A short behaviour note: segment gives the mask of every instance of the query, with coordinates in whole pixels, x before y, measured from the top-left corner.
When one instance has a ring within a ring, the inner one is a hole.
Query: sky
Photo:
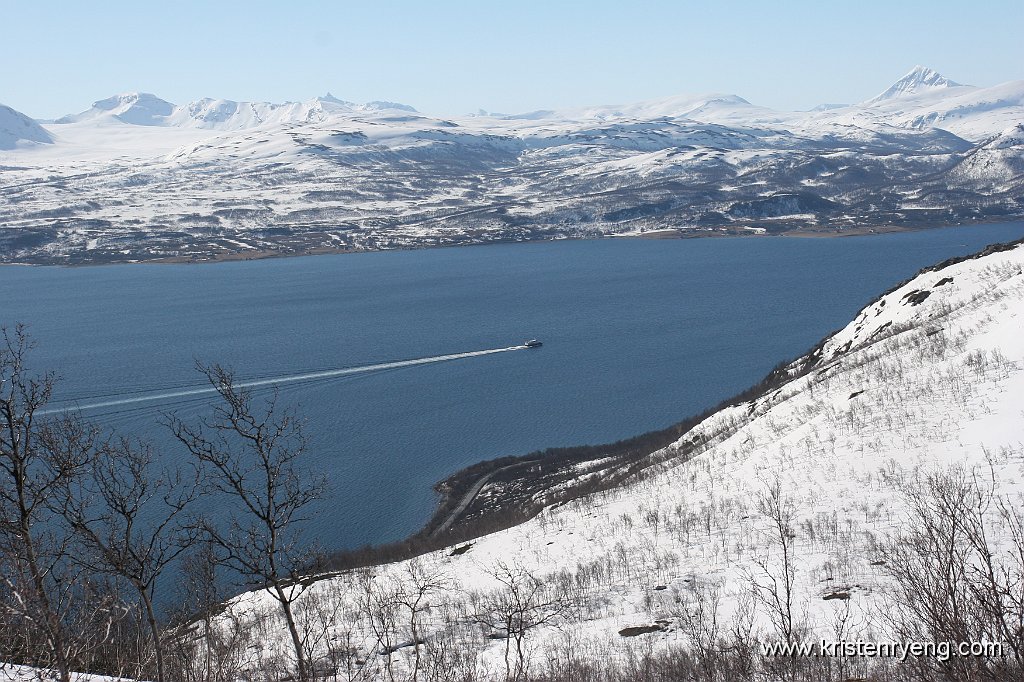
[[[350,101],[388,100],[404,103],[430,114],[455,115],[483,110],[507,113],[602,104],[622,104],[683,94],[728,93],[774,109],[803,110],[824,103],[852,103],[873,97],[917,64],[928,66],[957,82],[985,86],[1024,78],[1024,2],[1016,0],[901,2],[821,2],[656,1],[606,2],[462,1],[402,2],[392,0],[316,2],[104,0],[100,2],[0,0],[0,102],[39,119],[84,111],[95,101],[121,92],[146,91],[178,104],[204,97],[277,102],[305,100],[327,92]]]

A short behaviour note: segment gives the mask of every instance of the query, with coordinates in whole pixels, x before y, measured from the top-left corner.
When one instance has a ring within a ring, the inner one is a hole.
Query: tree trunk
[[[48,600],[43,577],[39,569],[31,541],[29,540],[27,550],[29,571],[31,572],[38,605],[42,612],[43,620],[51,648],[54,654],[58,673],[62,682],[70,682],[70,668],[61,625]]]
[[[300,636],[293,615],[291,605],[291,600],[286,594],[280,582],[276,580],[273,586],[285,616],[288,628],[295,652],[296,657],[297,673],[299,678],[299,682],[310,682],[307,666]]]
[[[412,637],[415,657],[414,662],[414,667],[412,677],[412,682],[418,682],[418,674],[420,667],[420,660],[419,637],[416,614],[416,604],[411,609],[410,630]]]
[[[70,667],[61,625],[48,599],[44,576],[39,566],[39,561],[31,531],[32,520],[25,499],[25,472],[21,467],[17,467],[16,483],[19,507],[19,523],[18,530],[25,554],[24,558],[31,577],[32,586],[35,592],[34,599],[40,609],[45,632],[55,659],[58,673],[62,682],[70,682]],[[19,454],[15,454],[19,462],[23,460]],[[18,442],[12,437],[13,444]]]
[[[157,667],[157,675],[156,682],[164,682],[165,678],[165,667],[163,655],[163,651],[158,624],[155,616],[151,598],[146,589],[141,586],[136,586],[142,598],[145,610],[147,621],[151,631],[152,636]]]

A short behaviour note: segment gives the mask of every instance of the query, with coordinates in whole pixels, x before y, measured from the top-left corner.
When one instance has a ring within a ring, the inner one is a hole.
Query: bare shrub
[[[188,450],[199,464],[212,491],[222,495],[228,506],[228,524],[202,523],[202,530],[216,551],[218,562],[234,570],[249,584],[263,588],[279,605],[288,630],[300,682],[312,679],[307,663],[305,644],[295,619],[294,605],[309,584],[301,579],[310,569],[313,557],[298,539],[298,530],[310,506],[325,490],[324,478],[301,470],[298,466],[307,447],[300,422],[293,413],[279,411],[274,397],[259,406],[249,390],[236,385],[232,372],[217,365],[199,367],[221,398],[211,418],[190,425],[172,416],[167,421],[173,434]]]
[[[909,641],[960,642],[1003,642],[1005,656],[998,658],[952,656],[944,661],[937,658],[918,658],[911,661],[916,679],[986,680],[1017,680],[1024,676],[1024,536],[1019,504],[995,494],[993,480],[982,482],[978,477],[959,468],[948,471],[918,475],[901,489],[910,511],[902,533],[880,548],[886,562],[885,567],[894,584],[886,623],[896,638]],[[1000,528],[1002,540],[996,540]]]

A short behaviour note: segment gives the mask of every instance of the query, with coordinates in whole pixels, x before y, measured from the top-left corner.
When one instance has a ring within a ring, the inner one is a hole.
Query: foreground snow
[[[0,682],[50,682],[61,679],[51,672],[33,668],[0,662]],[[72,682],[118,682],[123,678],[116,678],[98,675],[76,673],[72,675]],[[133,682],[126,679],[125,682]]]

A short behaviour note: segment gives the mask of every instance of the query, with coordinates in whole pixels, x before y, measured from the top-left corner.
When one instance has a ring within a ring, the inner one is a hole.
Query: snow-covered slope
[[[14,149],[20,143],[26,142],[31,143],[51,143],[53,140],[50,134],[31,118],[7,106],[0,104],[0,150],[7,150]]]
[[[883,211],[885,223],[941,224],[984,213],[989,203],[1008,201],[978,196],[916,214],[901,214],[904,195],[960,158],[972,145],[943,131],[829,126],[799,132],[772,126],[730,126],[680,119],[569,122],[499,120],[480,117],[453,121],[393,110],[331,115],[325,121],[265,123],[239,130],[210,129],[198,126],[140,126],[106,120],[48,126],[58,140],[52,151],[19,152],[18,169],[2,175],[0,188],[12,198],[0,211],[0,259],[8,261],[83,263],[167,258],[206,259],[234,254],[373,249],[611,234],[667,226],[685,233],[718,233],[758,227],[773,232],[829,222],[829,229],[872,222]],[[796,193],[808,198],[799,214],[749,210],[747,205],[773,195]],[[210,116],[218,127],[236,125],[245,112],[210,107],[189,120]]]
[[[408,561],[318,581],[303,597],[308,618],[330,614],[324,641],[342,642],[360,669],[382,676],[388,664],[407,670],[415,661],[409,614],[396,606],[388,621],[368,606],[429,579],[438,585],[428,591],[417,632],[429,651],[463,651],[458,664],[473,667],[487,679],[502,679],[508,642],[499,628],[483,625],[481,615],[510,594],[511,585],[544,587],[532,596],[552,613],[558,594],[573,605],[527,633],[528,662],[534,671],[571,649],[582,661],[627,661],[650,651],[692,644],[691,618],[714,616],[723,633],[753,613],[751,625],[762,641],[778,641],[768,611],[751,599],[752,582],[766,583],[781,570],[780,536],[768,511],[774,498],[788,516],[786,536],[795,576],[792,606],[809,641],[833,638],[878,640],[885,637],[879,612],[889,608],[890,577],[877,548],[908,529],[908,500],[929,474],[960,471],[1015,509],[1024,501],[1024,415],[1019,407],[1024,386],[1024,247],[1018,246],[922,272],[866,307],[852,322],[788,368],[793,379],[761,397],[714,414],[654,458],[660,462],[639,481],[547,510],[520,526]],[[248,644],[251,665],[287,654],[286,638],[275,606],[266,593],[252,592],[233,599],[223,617],[259,620],[263,629],[280,635]],[[993,548],[1000,548],[1008,527],[995,522],[988,529]],[[984,512],[996,519],[996,503]]]
[[[1024,121],[1005,130],[974,150],[949,171],[950,175],[966,186],[981,188],[988,191],[1005,191],[1017,185],[1024,174]]]

